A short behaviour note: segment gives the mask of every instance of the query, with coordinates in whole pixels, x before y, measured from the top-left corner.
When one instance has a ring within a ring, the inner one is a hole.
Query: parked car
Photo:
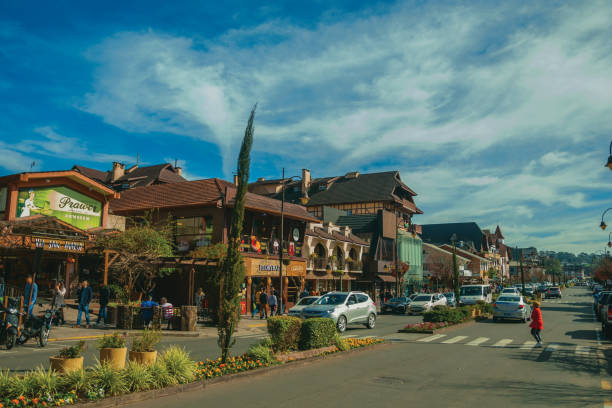
[[[306,307],[311,305],[312,304],[321,297],[319,296],[307,296],[302,298],[301,298],[293,307],[289,309],[288,314],[290,316],[298,317],[302,317],[302,312]]]
[[[349,324],[364,324],[367,328],[371,329],[375,327],[377,315],[375,304],[367,294],[362,292],[331,292],[322,296],[312,304],[303,309],[302,315],[305,319],[312,318],[330,318],[334,321],[339,332],[344,332]]]
[[[410,307],[411,299],[408,297],[398,297],[390,299],[386,302],[382,304],[381,309],[381,314],[390,313],[397,313],[404,314],[408,312]]]
[[[531,311],[529,304],[526,302],[524,297],[519,295],[501,295],[494,304],[493,319],[494,321],[498,321],[502,319],[517,319],[525,322],[530,319]]]
[[[447,292],[443,294],[446,298],[447,302],[447,305],[450,307],[456,307],[457,305],[456,297],[454,292]]]
[[[602,310],[604,305],[609,302],[612,297],[612,291],[603,291],[605,292],[600,292],[594,304],[594,312],[598,320],[602,320],[600,318]]]
[[[545,295],[545,298],[562,298],[562,294],[560,288],[558,287],[552,287],[548,289]]]
[[[442,306],[447,305],[446,297],[441,294],[419,294],[413,301],[410,306],[410,314],[421,314],[425,312],[430,311],[433,307],[438,306]]]
[[[521,290],[519,288],[515,287],[509,287],[503,289],[500,295],[519,295],[521,294]]]
[[[467,305],[474,304],[478,301],[483,301],[487,303],[492,303],[492,293],[490,285],[463,285],[460,289],[460,297],[459,301],[460,305]]]
[[[602,323],[602,332],[606,338],[610,338],[612,335],[612,307],[610,307],[612,304],[612,294],[608,294],[603,301],[602,299],[601,307],[598,307],[599,313],[599,319]]]

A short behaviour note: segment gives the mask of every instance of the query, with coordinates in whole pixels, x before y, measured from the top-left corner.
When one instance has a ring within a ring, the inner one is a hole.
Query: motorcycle
[[[44,347],[47,345],[55,311],[52,307],[49,309],[45,310],[43,314],[39,316],[34,316],[32,315],[27,317],[20,335],[17,340],[17,344],[21,345],[27,342],[31,338],[37,337],[40,347]],[[44,305],[40,304],[38,305],[42,307]]]
[[[18,332],[17,328],[18,328],[19,315],[17,299],[10,298],[8,302],[7,308],[5,308],[0,305],[0,311],[3,315],[0,319],[0,344],[4,344],[9,351],[16,343]]]

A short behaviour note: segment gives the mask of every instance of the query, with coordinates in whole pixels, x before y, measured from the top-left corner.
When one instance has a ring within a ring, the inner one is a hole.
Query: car
[[[612,335],[612,295],[610,295],[605,297],[605,298],[601,303],[601,308],[599,308],[599,319],[602,323],[602,332],[606,338],[610,338]]]
[[[612,296],[612,291],[603,291],[605,292],[600,292],[599,295],[595,301],[594,306],[594,312],[598,320],[600,320],[601,313],[604,305],[609,301]]]
[[[463,285],[460,289],[460,297],[459,301],[460,305],[466,305],[475,304],[479,301],[483,301],[486,303],[491,303],[492,299],[491,287],[488,285]]]
[[[433,307],[438,306],[443,306],[447,305],[447,301],[446,297],[441,294],[420,294],[416,296],[410,306],[410,314],[421,314],[425,312],[430,311]]]
[[[331,292],[322,296],[309,306],[303,309],[302,313],[303,319],[316,318],[331,318],[334,322],[339,332],[344,332],[349,324],[362,324],[371,330],[376,326],[377,313],[376,306],[369,296],[365,292],[352,291],[350,292]]]
[[[499,296],[507,294],[508,295],[520,295],[521,292],[519,288],[515,287],[507,287],[509,288],[504,288]]]
[[[531,313],[529,304],[526,302],[524,297],[520,295],[505,294],[500,296],[493,305],[493,321],[498,321],[504,319],[517,319],[523,322],[529,321]]]
[[[545,294],[545,298],[562,298],[562,294],[560,288],[558,287],[550,287]]]
[[[447,292],[443,294],[446,298],[447,302],[447,305],[450,307],[456,307],[457,305],[456,297],[454,292]]]
[[[289,309],[288,314],[290,316],[298,317],[302,317],[302,312],[305,308],[313,303],[321,297],[319,296],[305,296],[300,299],[294,306]]]
[[[381,314],[388,313],[397,313],[404,314],[408,312],[410,306],[409,306],[412,301],[409,297],[397,297],[390,299],[386,302],[382,304],[381,309]]]

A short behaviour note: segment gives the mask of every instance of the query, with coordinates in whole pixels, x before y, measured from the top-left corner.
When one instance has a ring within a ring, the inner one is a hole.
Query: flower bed
[[[66,394],[53,396],[49,395],[41,398],[28,398],[22,395],[19,396],[13,399],[5,399],[4,402],[0,402],[0,408],[8,408],[21,406],[40,407],[47,407],[62,406],[72,404],[78,399],[75,391],[71,391]]]
[[[436,330],[453,325],[452,323],[446,322],[423,322],[425,323],[409,324],[400,331],[406,333],[431,333]]]
[[[222,363],[221,358],[214,360],[207,359],[196,363],[196,375],[198,379],[203,380],[210,379],[226,375],[238,373],[264,367],[268,367],[275,364],[274,362],[270,362],[262,361],[258,359],[256,360],[245,354],[245,355],[238,357],[231,357],[226,363]]]

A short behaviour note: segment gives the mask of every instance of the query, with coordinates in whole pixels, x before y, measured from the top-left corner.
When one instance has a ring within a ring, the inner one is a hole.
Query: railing
[[[247,235],[243,235],[241,238],[241,242],[240,251],[248,253],[253,253],[269,255],[279,255],[280,251],[280,241],[267,238],[256,237],[253,241],[253,236]],[[302,244],[291,241],[294,245],[294,251],[293,256],[301,257],[302,251]],[[285,241],[284,256],[289,256],[289,242]],[[276,241],[277,246],[273,245]]]
[[[362,271],[362,262],[350,261],[346,264],[348,264],[348,270],[351,271]]]
[[[318,270],[325,270],[327,265],[327,263],[325,259],[316,258],[311,260],[313,268],[313,269]]]

